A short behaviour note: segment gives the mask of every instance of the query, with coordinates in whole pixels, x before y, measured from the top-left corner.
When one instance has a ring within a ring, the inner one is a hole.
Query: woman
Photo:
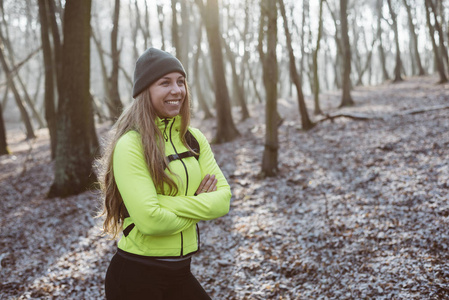
[[[111,261],[106,275],[105,286],[107,299],[211,299],[190,271],[191,256],[199,250],[200,237],[197,223],[201,220],[210,220],[228,214],[231,195],[230,187],[218,166],[205,136],[197,129],[189,127],[190,115],[190,102],[185,71],[178,59],[164,51],[150,47],[137,60],[134,73],[133,102],[122,114],[115,125],[115,135],[104,156],[105,166],[104,184],[105,202],[103,214],[105,215],[104,230],[115,238],[124,231],[118,243],[118,249]]]

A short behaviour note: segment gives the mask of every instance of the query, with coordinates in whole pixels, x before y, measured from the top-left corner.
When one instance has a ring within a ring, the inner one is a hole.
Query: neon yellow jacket
[[[113,168],[115,180],[128,212],[130,216],[124,220],[123,229],[134,222],[135,226],[127,237],[122,236],[117,247],[127,252],[143,256],[166,257],[180,257],[198,251],[198,238],[195,224],[201,220],[211,220],[227,214],[229,210],[231,194],[230,187],[216,162],[207,139],[198,129],[188,128],[198,141],[200,148],[200,155],[198,160],[194,157],[171,161],[169,167],[176,176],[165,170],[178,185],[178,194],[174,196],[169,196],[157,193],[145,161],[139,132],[131,131],[123,135],[118,141],[114,150],[113,159]],[[186,147],[181,142],[179,131],[181,120],[178,116],[169,119],[167,124],[158,118],[156,122],[164,136],[166,156],[187,151]],[[216,175],[217,181],[217,191],[194,195],[202,180],[206,174]]]

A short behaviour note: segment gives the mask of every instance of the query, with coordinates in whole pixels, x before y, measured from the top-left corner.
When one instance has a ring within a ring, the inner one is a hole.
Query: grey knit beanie
[[[173,72],[180,72],[185,78],[186,76],[185,71],[180,61],[175,57],[169,53],[155,48],[149,48],[140,56],[136,62],[134,74],[133,97],[134,98],[158,79],[167,74]]]

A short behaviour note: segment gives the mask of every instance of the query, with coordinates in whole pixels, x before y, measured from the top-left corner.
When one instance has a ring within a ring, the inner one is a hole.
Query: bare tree
[[[444,35],[442,27],[438,19],[438,14],[437,9],[433,1],[434,0],[426,0],[427,5],[428,3],[429,9],[433,12],[434,20],[434,27],[438,33],[439,40],[440,52],[449,71],[449,57],[447,51],[447,47],[445,47]],[[441,6],[442,5],[442,1],[437,1],[439,2]],[[441,7],[440,12],[442,9]]]
[[[56,81],[58,93],[60,88],[59,85],[60,79],[62,75],[62,44],[58,25],[58,21],[56,17],[56,13],[58,10],[56,7],[55,0],[46,0],[48,5],[48,15],[50,22],[51,34],[53,42],[53,58],[54,74],[56,74]]]
[[[250,115],[246,104],[244,91],[243,87],[242,78],[237,73],[236,59],[234,54],[229,46],[223,38],[223,44],[225,48],[225,52],[231,67],[232,75],[232,79],[234,90],[238,103],[241,108],[241,121],[243,121],[250,117]]]
[[[403,0],[403,2],[407,12],[409,29],[410,33],[410,37],[412,42],[413,52],[413,59],[418,69],[418,73],[420,76],[425,75],[425,72],[421,62],[421,59],[420,54],[418,48],[418,40],[413,19],[411,8],[407,0]]]
[[[108,93],[110,101],[109,103],[110,109],[111,116],[114,120],[119,117],[123,109],[123,105],[121,101],[118,86],[119,67],[120,55],[120,51],[118,48],[118,43],[117,39],[118,37],[120,6],[120,0],[115,0],[115,4],[113,20],[113,27],[111,33],[111,48],[112,68],[111,73],[108,79],[109,86]]]
[[[49,197],[62,197],[80,193],[85,191],[97,180],[92,168],[92,133],[93,121],[91,97],[89,92],[90,70],[90,22],[91,0],[67,0],[64,13],[64,23],[63,30],[64,40],[63,47],[61,88],[59,97],[58,114],[58,130],[54,181],[48,194]]]
[[[179,57],[183,63],[185,69],[188,73],[190,70],[190,66],[189,51],[191,48],[190,36],[191,24],[192,6],[190,1],[185,1],[180,1],[181,5],[180,18],[181,16],[181,27],[178,32],[180,45],[178,46],[182,49]]]
[[[34,132],[28,112],[26,110],[19,93],[16,87],[9,68],[4,52],[4,45],[3,43],[4,39],[0,31],[0,64],[1,64],[5,74],[6,74],[8,85],[12,92],[13,92],[14,98],[21,114],[21,118],[24,123],[26,131],[26,139],[36,138]]]
[[[388,72],[386,68],[386,56],[384,50],[382,36],[382,23],[383,15],[382,10],[383,4],[383,0],[377,0],[376,6],[378,15],[377,18],[377,38],[379,42],[378,47],[378,48],[380,63],[382,70],[382,77],[383,81],[387,81],[390,77],[389,78]]]
[[[172,44],[175,49],[176,53],[176,55],[174,56],[181,58],[181,54],[182,50],[181,50],[179,34],[178,17],[177,6],[178,0],[171,0],[172,14]]]
[[[265,133],[265,144],[262,161],[262,167],[261,172],[262,176],[275,176],[278,171],[278,150],[279,146],[278,137],[277,91],[278,73],[278,65],[276,52],[277,38],[277,1],[265,0],[261,0],[260,7],[261,12],[259,36],[259,43],[258,48],[262,63],[263,69],[263,79],[266,91],[265,124],[266,128]],[[266,52],[263,51],[265,36],[266,38]],[[263,34],[265,25],[266,25],[266,35]]]
[[[335,12],[338,9],[333,9],[330,5],[329,1],[325,1],[325,3],[328,8],[328,10],[332,17],[334,23],[335,31],[334,37],[336,49],[335,62],[333,63],[334,67],[334,75],[335,73],[334,80],[335,85],[337,88],[341,88],[342,83],[339,75],[342,74],[341,57],[343,57],[343,49],[341,35],[341,30],[339,29],[341,25],[341,23]]]
[[[213,71],[217,116],[217,131],[213,142],[222,143],[230,141],[234,139],[240,135],[234,123],[232,116],[228,90],[226,82],[224,63],[220,36],[221,36],[219,25],[219,17],[218,0],[207,0],[207,4],[205,5],[202,0],[195,0],[200,10],[202,17],[205,21],[206,32],[210,48],[210,54]]]
[[[194,64],[193,68],[194,80],[195,80],[193,86],[195,88],[196,94],[200,108],[204,113],[204,119],[208,119],[214,117],[210,111],[206,101],[204,95],[203,91],[200,85],[200,81],[199,62],[202,55],[202,51],[201,46],[203,31],[203,26],[202,22],[199,22],[198,27],[196,50],[194,57]]]
[[[431,23],[431,18],[430,16],[431,8],[429,4],[428,0],[424,0],[425,2],[426,18],[428,29],[429,29],[430,39],[432,43],[432,49],[433,47],[435,65],[438,71],[440,78],[439,84],[440,83],[444,83],[448,82],[448,78],[446,76],[444,68],[444,63],[440,54],[439,48],[435,40],[435,29]]]
[[[158,19],[159,23],[161,38],[162,45],[161,49],[165,51],[165,40],[164,35],[165,37],[164,30],[164,19],[163,6],[159,4],[157,4]]]
[[[323,4],[324,0],[320,0],[319,9],[319,15],[318,19],[319,21],[318,32],[315,49],[313,49],[313,87],[314,101],[315,105],[314,114],[317,115],[322,114],[319,101],[320,86],[318,70],[318,55],[320,48],[320,44],[322,36],[323,28]]]
[[[397,20],[397,15],[392,6],[391,1],[392,0],[387,0],[387,2],[389,9],[392,21],[392,25],[394,33],[395,39],[396,52],[396,56],[394,74],[394,78],[393,82],[398,82],[403,81],[401,74],[402,72],[402,65],[400,49],[399,42],[399,36]]]
[[[3,112],[2,105],[0,105],[0,156],[9,154],[8,148],[7,147],[6,130],[4,121],[3,116]]]
[[[54,159],[56,154],[56,147],[57,143],[56,138],[56,119],[55,96],[55,76],[54,72],[55,70],[52,47],[50,43],[49,20],[49,12],[47,0],[38,0],[41,29],[41,34],[43,55],[45,76],[45,89],[44,94],[45,116],[50,136],[51,154],[52,159]]]
[[[296,68],[296,59],[294,55],[292,44],[290,31],[288,27],[288,22],[284,2],[283,0],[278,0],[282,17],[283,19],[284,28],[289,56],[290,63],[289,64],[290,76],[296,88],[299,111],[301,116],[302,128],[305,130],[311,129],[314,125],[311,121],[309,117],[302,89],[301,81]]]
[[[341,33],[343,53],[343,60],[344,60],[342,76],[343,83],[342,90],[342,100],[340,106],[341,107],[354,105],[354,103],[350,93],[351,87],[351,81],[350,77],[351,71],[351,50],[348,32],[348,23],[347,4],[348,0],[340,0],[340,11]]]

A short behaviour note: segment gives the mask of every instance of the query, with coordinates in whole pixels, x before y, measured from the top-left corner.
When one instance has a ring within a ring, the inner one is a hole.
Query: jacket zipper
[[[186,185],[185,196],[187,196],[188,192],[189,180],[188,171],[186,166],[182,159],[180,159],[181,162],[185,170],[186,176]],[[178,155],[178,153],[174,144],[172,140],[172,132],[173,126],[175,122],[175,120],[174,118],[170,127],[169,134],[170,142],[174,150],[176,155]],[[183,234],[184,233],[180,232],[181,236],[181,249],[180,256],[183,257]],[[165,135],[165,131],[164,129],[164,133]],[[168,123],[167,121],[166,126]]]
[[[164,118],[163,121],[165,125],[164,132],[163,131],[163,136],[166,142],[167,140],[168,142],[168,136],[166,132],[169,121],[167,118]]]

